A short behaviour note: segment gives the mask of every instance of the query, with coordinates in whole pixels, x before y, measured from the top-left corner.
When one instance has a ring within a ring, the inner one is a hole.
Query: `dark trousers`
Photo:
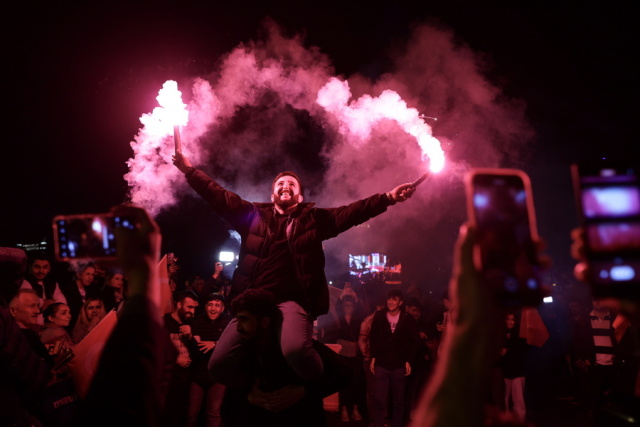
[[[195,382],[191,382],[189,410],[188,415],[188,426],[192,427],[196,426],[203,402],[205,403],[206,419],[206,427],[217,427],[221,426],[221,409],[225,391],[225,386],[219,383],[215,383],[209,387],[205,388]]]
[[[374,427],[383,427],[388,394],[391,389],[392,411],[392,427],[402,427],[403,423],[404,409],[404,402],[406,378],[405,375],[406,372],[404,367],[391,370],[375,365],[375,398]]]
[[[370,359],[365,359],[363,363],[363,368],[365,377],[366,391],[366,395],[367,415],[370,420],[372,420],[375,412],[375,378],[374,374],[370,371]]]
[[[161,425],[167,427],[182,427],[187,425],[187,418],[189,402],[190,388],[190,380],[188,368],[183,368],[177,365],[174,365],[168,391],[165,410],[166,412],[164,417],[161,421]]]
[[[313,346],[312,339],[312,323],[308,315],[300,305],[292,301],[287,301],[278,305],[283,317],[279,330],[279,339],[283,355],[295,372],[303,379],[312,380],[320,378],[323,372],[322,360]],[[216,350],[212,354],[208,367],[212,377],[217,382],[230,387],[239,388],[246,386],[249,381],[246,375],[246,370],[243,365],[244,360],[243,353],[246,349],[236,328],[238,320],[234,318],[227,326],[216,345]]]
[[[364,375],[361,357],[343,357],[342,361],[348,366],[352,374],[351,378],[346,387],[339,391],[339,405],[347,407],[350,411],[354,405],[358,406],[359,410],[363,410],[366,403],[365,384]]]
[[[601,409],[605,405],[606,397],[614,387],[616,378],[616,371],[614,365],[597,365],[589,367],[589,372],[584,376],[582,385],[586,398],[587,405],[590,409],[597,410]]]

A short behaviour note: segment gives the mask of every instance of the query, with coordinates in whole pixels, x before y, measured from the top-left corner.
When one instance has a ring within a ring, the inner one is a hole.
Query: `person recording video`
[[[486,412],[487,408],[480,396],[484,396],[491,367],[500,351],[500,337],[506,308],[496,289],[486,285],[485,278],[477,256],[483,240],[479,238],[478,225],[463,224],[454,251],[454,266],[449,288],[451,311],[449,328],[442,344],[442,353],[434,370],[432,380],[423,394],[411,426],[483,425],[489,422],[500,425],[522,425],[528,421],[501,418],[495,411],[493,418]],[[598,298],[594,305],[596,319],[589,322],[612,322],[611,345],[626,338],[621,333],[626,325],[640,326],[640,293],[636,279],[625,282],[614,287],[619,293],[612,292],[604,298]],[[591,415],[597,425],[615,426],[631,425],[640,417],[640,376],[636,365],[619,376],[635,381],[635,385],[627,389],[628,393],[610,390],[608,402]],[[578,262],[573,273],[601,297],[605,291],[593,283],[593,265],[588,261],[584,227],[572,231],[572,255]],[[549,262],[539,253],[540,242],[534,242],[539,265],[542,269]],[[602,334],[591,334],[591,347],[602,341]],[[640,251],[627,251],[623,254],[634,259],[640,255]],[[609,310],[621,313],[615,321],[610,317]],[[585,358],[584,367],[592,370]],[[617,252],[613,247],[612,254]]]

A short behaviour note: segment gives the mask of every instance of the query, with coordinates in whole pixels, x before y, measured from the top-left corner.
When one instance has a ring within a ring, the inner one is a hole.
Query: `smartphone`
[[[465,185],[469,222],[476,228],[478,241],[474,254],[475,267],[482,272],[484,284],[491,287],[502,303],[506,306],[536,306],[542,301],[543,293],[540,285],[539,266],[536,248],[538,237],[530,178],[522,171],[513,169],[473,169],[465,176]]]
[[[76,259],[91,259],[95,260],[116,259],[115,227],[122,226],[132,229],[134,224],[128,219],[115,216],[109,212],[100,214],[60,215],[53,218],[54,249],[56,258],[61,261],[68,261]]]
[[[587,280],[591,286],[593,295],[598,298],[613,297],[621,298],[640,295],[640,183],[638,174],[640,167],[609,160],[602,160],[571,165],[580,225],[584,230],[584,245],[586,260],[589,266]]]

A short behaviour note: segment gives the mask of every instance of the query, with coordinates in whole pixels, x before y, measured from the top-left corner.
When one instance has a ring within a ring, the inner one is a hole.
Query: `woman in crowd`
[[[125,290],[124,292],[125,280],[124,276],[119,270],[110,270],[107,274],[105,282],[100,292],[100,297],[103,302],[107,312],[113,309],[118,309],[124,299]]]
[[[65,328],[68,327],[72,317],[69,306],[63,303],[57,302],[49,305],[43,312],[43,316],[45,323],[44,329],[41,334],[41,341],[51,350],[57,348],[73,348],[73,342],[71,337]]]
[[[71,311],[72,319],[67,331],[73,331],[75,324],[79,319],[82,307],[89,298],[98,296],[99,287],[93,283],[95,278],[97,269],[93,263],[84,263],[74,266],[75,273],[73,280],[65,285],[62,289]]]
[[[518,317],[515,312],[510,312],[506,314],[505,342],[500,352],[501,358],[500,363],[504,380],[505,392],[504,399],[505,411],[515,413],[519,422],[524,422],[526,415],[526,408],[524,395],[525,379],[525,357],[528,345],[526,339],[519,337],[519,324],[517,321]]]
[[[103,319],[106,315],[103,302],[98,298],[89,297],[86,301],[81,309],[80,314],[72,333],[72,338],[75,343],[79,342]]]

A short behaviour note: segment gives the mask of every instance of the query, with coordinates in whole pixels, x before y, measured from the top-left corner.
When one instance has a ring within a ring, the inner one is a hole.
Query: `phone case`
[[[531,236],[535,241],[539,238],[538,234],[536,216],[535,212],[531,182],[529,176],[523,171],[515,169],[491,168],[473,168],[465,176],[465,183],[466,205],[469,223],[474,227],[478,226],[474,204],[473,205],[474,191],[473,184],[475,178],[479,176],[512,177],[516,177],[520,179],[525,190],[527,211]]]
[[[115,243],[112,235],[114,227],[113,221],[114,217],[111,213],[102,213],[100,214],[89,214],[59,215],[53,218],[52,225],[54,241],[54,251],[56,259],[60,261],[70,261],[75,259],[110,260],[115,259]],[[92,221],[91,227],[84,227],[100,235],[100,242],[95,242],[96,236],[89,236],[87,240],[93,239],[94,241],[92,246],[83,247],[82,251],[75,255],[69,250],[68,246],[71,241],[79,240],[70,229],[75,220],[78,223]],[[100,230],[96,230],[93,222],[99,225]],[[64,222],[64,226],[60,225]]]

